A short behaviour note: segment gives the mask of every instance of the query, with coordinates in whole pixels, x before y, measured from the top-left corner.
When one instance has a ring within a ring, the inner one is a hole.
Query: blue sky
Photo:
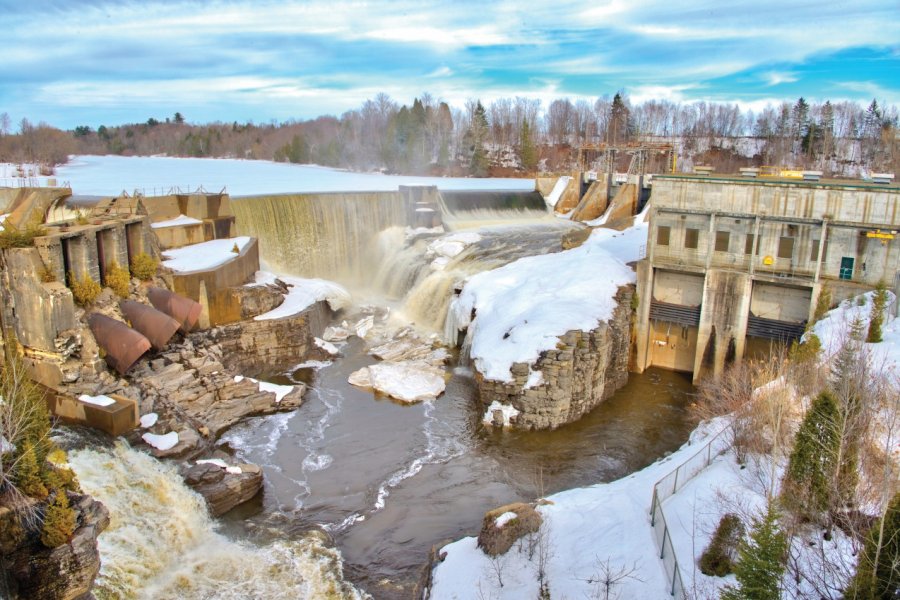
[[[900,4],[895,0],[802,1],[558,0],[551,2],[309,1],[305,2],[121,0],[41,0],[29,3],[0,0],[5,32],[0,41],[0,107],[16,124],[22,117],[66,128],[161,119],[180,111],[192,122],[303,119],[353,109],[382,90],[403,104],[426,91],[459,107],[469,98],[536,97],[547,103],[556,97],[590,100],[624,89],[634,101],[655,98],[738,102],[752,108],[799,97],[900,104]]]

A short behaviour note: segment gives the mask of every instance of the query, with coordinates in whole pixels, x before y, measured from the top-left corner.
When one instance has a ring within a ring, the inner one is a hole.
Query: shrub
[[[133,256],[130,267],[132,275],[143,281],[150,281],[156,274],[158,266],[158,261],[149,255],[143,252]]]
[[[781,596],[780,589],[781,579],[785,569],[785,561],[789,545],[785,535],[778,525],[778,510],[770,504],[763,519],[754,523],[749,540],[743,540],[740,545],[739,558],[735,566],[735,571],[738,587],[727,585],[720,596],[721,600],[780,600]]]
[[[821,320],[830,308],[832,300],[830,288],[825,285],[823,285],[817,298],[816,306],[814,311],[813,322]]]
[[[884,313],[888,303],[888,295],[886,286],[884,281],[879,281],[875,289],[875,291],[866,341],[870,343],[877,343],[882,341],[882,329],[884,318]]]
[[[91,304],[98,298],[102,291],[100,284],[93,280],[85,271],[80,279],[76,279],[73,272],[68,274],[69,282],[69,286],[72,292],[75,302],[81,306],[87,306]]]
[[[738,516],[732,513],[727,513],[722,517],[709,545],[700,557],[699,566],[702,573],[709,576],[723,577],[733,572],[737,556],[738,547],[743,536],[744,528]]]
[[[25,495],[36,498],[46,498],[48,491],[40,476],[40,469],[33,444],[27,441],[16,465],[15,474],[15,483],[19,490]]]
[[[107,286],[111,288],[120,298],[128,298],[130,289],[130,275],[128,271],[122,267],[116,262],[113,262],[106,271],[106,280]]]
[[[47,231],[41,224],[30,224],[24,229],[18,228],[5,220],[0,228],[0,249],[29,247],[34,245],[34,238],[46,235]]]
[[[45,515],[40,538],[42,543],[49,548],[54,548],[68,542],[76,528],[76,515],[74,510],[70,507],[65,490],[60,489],[55,492],[53,500],[48,506]]]
[[[891,501],[882,517],[876,521],[866,535],[864,549],[860,555],[856,572],[843,596],[848,599],[869,600],[896,598],[900,584],[900,493],[896,493]]]
[[[56,276],[55,272],[51,269],[45,266],[44,266],[39,270],[38,274],[42,282],[47,283],[56,281]]]
[[[231,252],[235,253],[236,254],[240,254],[240,249],[237,243],[234,243],[233,248],[232,246]]]
[[[41,474],[41,480],[48,489],[53,489],[69,491],[76,493],[80,493],[81,489],[75,473],[68,467],[45,463],[45,467]]]

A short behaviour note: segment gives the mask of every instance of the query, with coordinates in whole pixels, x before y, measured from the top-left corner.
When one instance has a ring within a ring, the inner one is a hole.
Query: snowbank
[[[237,256],[232,250],[236,244],[241,252],[252,239],[246,235],[234,238],[213,240],[163,252],[163,256],[166,260],[162,261],[163,266],[177,272],[188,272],[212,269],[233,259]]]
[[[646,229],[636,227],[624,232],[597,229],[581,247],[559,253],[523,258],[500,268],[473,276],[465,285],[461,294],[451,304],[452,319],[458,330],[468,327],[471,341],[471,356],[479,372],[488,379],[507,382],[513,381],[510,368],[514,362],[534,363],[543,351],[555,348],[559,337],[570,330],[590,330],[611,317],[616,305],[614,297],[619,286],[635,282],[634,272],[624,263],[636,256],[642,234],[646,241]],[[476,317],[470,320],[474,309]]]
[[[268,272],[258,271],[256,275],[256,282],[248,285],[263,285],[273,283],[276,278],[281,280],[290,288],[281,305],[266,313],[256,316],[254,320],[266,320],[283,318],[294,315],[320,301],[326,301],[334,312],[350,306],[352,300],[349,292],[343,287],[336,283],[320,279],[308,279],[286,276],[276,276]]]
[[[116,401],[108,396],[102,395],[93,396],[86,394],[81,394],[78,399],[82,402],[98,406],[104,407],[114,405]]]
[[[839,306],[829,312],[813,326],[812,330],[822,343],[824,361],[835,354],[848,337],[851,323],[857,318],[864,324],[864,335],[867,330],[873,307],[874,292],[868,292],[855,298],[843,301]],[[900,319],[894,318],[890,310],[885,310],[885,323],[882,328],[883,342],[865,345],[870,362],[873,367],[892,371],[900,375]],[[889,292],[889,307],[896,301],[893,293]]]
[[[572,177],[568,176],[562,176],[557,181],[549,195],[545,197],[546,203],[551,207],[555,207],[564,191],[565,191]]]
[[[146,429],[151,427],[157,423],[158,419],[158,413],[153,412],[140,416],[140,423],[141,427]]]
[[[499,401],[494,400],[487,409],[483,417],[482,422],[487,425],[493,425],[493,413],[497,410],[501,411],[503,426],[509,426],[511,418],[519,414],[519,411],[514,407],[510,405],[500,403]]]
[[[157,229],[181,226],[201,224],[201,220],[183,215],[169,220],[156,222],[151,224],[151,228]]]

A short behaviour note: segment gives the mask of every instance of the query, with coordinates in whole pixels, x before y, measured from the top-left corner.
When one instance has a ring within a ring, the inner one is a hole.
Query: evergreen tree
[[[848,600],[895,600],[900,597],[900,492],[893,496],[884,514],[867,533],[864,549],[860,555],[856,573],[843,596]]]
[[[52,502],[47,506],[40,538],[42,543],[49,548],[54,548],[68,542],[77,527],[77,517],[74,510],[70,507],[66,492],[60,489],[55,492]]]
[[[527,118],[523,118],[519,138],[519,158],[523,168],[527,171],[534,171],[538,162],[537,148],[536,150]]]
[[[837,401],[831,392],[826,391],[819,394],[813,402],[798,430],[790,457],[784,487],[783,500],[797,514],[814,519],[834,506],[833,493],[834,488],[833,484],[841,442],[841,412]]]
[[[614,97],[610,109],[608,137],[610,143],[614,144],[628,141],[629,132],[631,120],[630,116],[630,112],[622,93],[618,92]]]
[[[472,122],[468,135],[471,150],[470,169],[470,174],[479,177],[483,177],[488,174],[489,166],[489,159],[484,145],[488,132],[488,123],[485,110],[479,99],[473,111]]]
[[[774,505],[770,504],[765,515],[761,520],[755,521],[749,539],[742,542],[739,551],[739,558],[734,570],[738,583],[738,587],[726,586],[721,596],[721,600],[780,600],[780,584],[785,568],[785,560],[789,545],[785,534],[778,526],[779,514]]]
[[[19,490],[27,496],[38,498],[46,498],[48,492],[41,478],[41,471],[40,466],[37,460],[33,444],[29,442],[26,442],[15,469],[15,482]]]
[[[887,287],[882,279],[876,286],[866,341],[870,343],[877,343],[882,341],[882,327],[884,319],[884,314],[888,301],[888,296]]]

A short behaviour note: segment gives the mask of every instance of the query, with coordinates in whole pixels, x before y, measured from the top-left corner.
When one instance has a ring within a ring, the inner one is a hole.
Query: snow
[[[151,433],[144,433],[141,438],[149,445],[161,451],[165,451],[170,449],[179,443],[179,437],[177,432],[170,432],[163,435],[159,435]]]
[[[555,207],[564,191],[565,191],[572,177],[568,176],[562,176],[557,181],[549,195],[545,197],[546,203],[551,207]]]
[[[227,468],[227,464],[224,460],[220,459],[201,459],[194,462],[198,465],[206,464],[210,464],[218,467],[222,469]]]
[[[516,519],[518,516],[515,512],[509,511],[502,514],[494,520],[494,526],[497,528],[502,528],[507,523],[512,520]]]
[[[275,402],[280,403],[283,398],[294,390],[294,385],[283,385],[262,381],[252,378],[247,377],[246,379],[258,385],[259,392],[267,392],[275,394]],[[234,376],[234,381],[238,383],[244,380],[246,377],[239,375]]]
[[[251,240],[247,235],[234,238],[213,240],[163,252],[164,261],[162,265],[176,272],[188,272],[208,270],[229,262],[237,256],[232,250],[236,243],[241,252]]]
[[[57,179],[69,181],[75,194],[92,195],[118,195],[124,190],[136,190],[148,195],[161,195],[171,193],[173,186],[180,186],[182,192],[195,190],[200,186],[217,193],[224,188],[232,196],[281,193],[363,191],[396,191],[399,186],[434,185],[441,189],[501,189],[530,191],[534,189],[534,179],[413,177],[386,175],[374,173],[357,173],[317,166],[235,159],[98,156],[79,155],[71,157],[70,162],[57,168]]]
[[[93,396],[86,394],[81,394],[78,399],[85,403],[103,407],[110,406],[116,404],[116,401],[108,396],[102,395]]]
[[[282,304],[269,312],[256,316],[254,320],[267,320],[283,318],[294,315],[306,309],[318,301],[326,301],[334,312],[350,306],[352,300],[349,292],[343,287],[336,283],[320,279],[307,279],[296,277],[278,275],[277,278],[284,282],[289,289]],[[256,275],[256,283],[251,285],[264,285],[274,282],[275,276],[269,272],[258,271]]]
[[[537,509],[545,520],[541,532],[550,551],[546,571],[552,597],[569,598],[604,597],[597,580],[607,560],[612,571],[635,569],[634,577],[625,577],[613,588],[611,598],[667,598],[670,584],[660,560],[655,533],[648,517],[655,484],[665,478],[668,485],[675,469],[684,464],[696,465],[698,455],[704,460],[706,443],[712,441],[711,464],[686,481],[682,480],[676,493],[662,500],[662,511],[685,588],[696,597],[718,597],[722,587],[735,581],[733,576],[718,578],[703,575],[696,566],[723,514],[734,511],[749,525],[750,518],[758,516],[766,502],[766,488],[772,482],[767,460],[751,461],[744,469],[738,464],[733,452],[726,448],[727,436],[715,436],[727,423],[727,416],[700,425],[681,449],[642,470],[614,482],[573,489],[549,496]],[[529,556],[526,544],[492,561],[477,546],[477,538],[467,536],[440,549],[447,557],[435,567],[430,598],[434,600],[495,599],[538,598],[537,561]],[[837,528],[831,540],[823,540],[820,531],[801,532],[792,542],[791,557],[808,573],[814,573],[821,556],[844,556],[844,562],[852,567],[858,547]],[[827,354],[838,349],[852,318],[857,315],[869,322],[872,292],[843,303],[813,326]],[[900,318],[886,322],[883,342],[864,345],[879,369],[897,369]],[[786,597],[818,597],[819,591],[807,576],[797,584],[789,572],[782,581]],[[826,578],[830,589],[841,589],[845,583],[819,568],[818,574]],[[778,378],[753,391],[758,394],[774,391],[786,383]],[[776,481],[781,479],[784,462],[775,468]],[[487,419],[494,408],[503,409],[503,405],[495,402],[488,410]],[[498,584],[497,568],[502,570],[503,587]]]
[[[292,367],[291,371],[307,368],[318,369],[330,366],[333,364],[331,361],[324,361],[310,360],[296,365]]]
[[[156,222],[151,224],[151,227],[155,229],[166,228],[170,227],[191,225],[202,224],[201,220],[191,217],[182,214],[175,218],[169,220]]]
[[[338,348],[333,344],[322,339],[318,337],[314,337],[314,344],[326,352],[333,356],[338,355],[340,352]]]
[[[0,435],[0,454],[4,454],[15,451],[16,446],[8,441],[4,436]]]
[[[240,474],[242,473],[242,469],[240,467],[236,466],[229,466],[225,468],[226,473],[233,474]]]
[[[855,318],[859,318],[867,331],[873,307],[874,292],[868,292],[857,297],[841,302],[839,306],[829,312],[813,326],[812,330],[822,342],[823,361],[837,353],[841,345],[848,337],[851,323]],[[889,297],[888,308],[885,312],[885,321],[882,328],[883,342],[865,345],[870,363],[873,367],[892,371],[900,376],[900,319],[894,318],[890,308],[896,299],[892,292],[888,292]]]
[[[0,224],[1,224],[5,221],[8,216],[9,218],[9,213],[5,214],[0,214]]]
[[[493,425],[493,413],[497,410],[501,411],[502,419],[504,427],[509,426],[511,418],[518,415],[520,411],[511,405],[503,404],[496,400],[494,400],[487,409],[483,417],[482,422],[487,425]]]
[[[621,232],[602,229],[596,230],[581,247],[559,253],[523,258],[500,268],[474,275],[465,285],[461,293],[451,304],[452,318],[459,330],[468,326],[471,339],[471,356],[479,372],[488,379],[509,382],[513,380],[510,370],[513,363],[521,362],[533,364],[543,351],[555,348],[560,336],[571,330],[589,331],[610,318],[616,306],[614,297],[619,286],[635,282],[634,272],[624,263],[637,255],[641,234],[646,241],[646,229],[643,225]],[[469,322],[474,308],[476,317]]]
[[[374,389],[379,392],[401,401],[411,403],[434,398],[442,394],[445,388],[445,380],[442,370],[431,365],[411,362],[383,362],[362,368],[351,374],[348,380],[352,385]]]
[[[140,416],[140,424],[142,428],[149,428],[156,424],[158,420],[158,413],[153,412]]]
[[[613,482],[565,491],[550,496],[537,508],[544,520],[542,531],[549,551],[546,568],[552,598],[599,598],[596,577],[603,561],[608,561],[616,569],[637,568],[636,578],[624,578],[613,590],[621,598],[667,598],[668,582],[659,561],[649,517],[653,486],[658,480],[695,453],[715,431],[698,431],[691,441],[673,454],[634,474]],[[467,537],[443,547],[447,558],[438,563],[433,574],[432,600],[457,600],[486,598],[513,599],[538,597],[537,561],[529,558],[527,548],[519,551],[515,545],[506,555],[500,556],[494,563],[478,548],[476,537]],[[501,566],[504,586],[499,586],[494,565]],[[668,518],[685,518],[690,516],[679,511],[678,517],[666,510]],[[698,553],[702,551],[706,544],[700,540]],[[723,457],[715,462],[728,463],[729,458]]]
[[[374,315],[370,315],[358,321],[354,326],[355,334],[360,338],[365,339],[369,332],[374,326]]]
[[[448,258],[452,258],[458,255],[468,246],[478,242],[482,239],[481,235],[476,232],[458,232],[442,237],[429,244],[427,250],[427,255],[430,256],[436,255]]]

